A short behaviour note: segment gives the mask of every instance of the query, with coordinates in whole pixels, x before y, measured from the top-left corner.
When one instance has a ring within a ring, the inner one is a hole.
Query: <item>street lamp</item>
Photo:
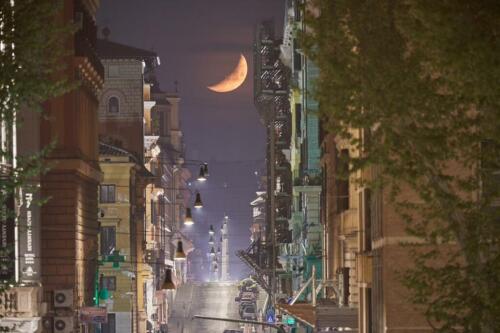
[[[166,270],[165,274],[165,278],[163,283],[161,289],[166,290],[175,290],[176,288],[174,283],[172,279],[172,269],[168,267]]]
[[[197,179],[198,181],[203,182],[207,180],[207,175],[205,173],[205,169],[204,165],[202,165],[200,166],[199,175]]]
[[[203,163],[202,168],[203,166],[204,176],[207,177],[209,176],[208,167],[208,163]]]
[[[177,247],[176,252],[174,256],[174,260],[177,261],[182,261],[186,260],[186,255],[183,249],[183,244],[181,240],[179,240],[177,244]]]
[[[184,224],[188,226],[193,225],[194,223],[194,221],[192,217],[191,208],[186,208],[185,213],[185,217]]]
[[[199,191],[198,193],[197,191],[195,201],[193,206],[198,209],[203,207],[203,205]]]

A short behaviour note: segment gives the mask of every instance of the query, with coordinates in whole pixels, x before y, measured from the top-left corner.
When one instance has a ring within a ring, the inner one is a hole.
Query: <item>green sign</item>
[[[284,315],[282,321],[285,324],[289,326],[295,326],[296,322],[295,318],[292,316],[288,315]]]

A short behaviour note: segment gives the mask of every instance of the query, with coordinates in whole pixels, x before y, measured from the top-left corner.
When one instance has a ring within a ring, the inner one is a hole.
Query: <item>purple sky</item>
[[[210,179],[199,187],[204,203],[202,212],[193,212],[196,223],[189,234],[195,239],[197,246],[205,252],[208,246],[208,226],[212,224],[219,229],[225,212],[231,217],[230,230],[231,276],[235,278],[248,271],[233,254],[238,249],[245,249],[249,243],[248,227],[251,221],[250,201],[254,198],[257,182],[254,171],[264,168],[265,146],[265,131],[259,120],[253,102],[253,63],[252,48],[255,25],[262,20],[275,18],[278,33],[282,31],[284,12],[284,0],[102,0],[98,16],[99,27],[107,26],[112,31],[109,40],[154,51],[160,56],[161,64],[157,71],[161,89],[173,92],[175,79],[179,82],[179,92],[181,99],[181,118],[188,159],[207,160],[210,164]],[[241,52],[249,63],[249,74],[243,85],[232,93],[220,94],[209,91],[206,87],[221,80],[235,68]]]

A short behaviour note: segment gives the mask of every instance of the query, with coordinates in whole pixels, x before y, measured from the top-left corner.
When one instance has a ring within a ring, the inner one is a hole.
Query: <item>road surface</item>
[[[240,329],[239,324],[226,322],[196,319],[191,319],[195,315],[199,315],[228,318],[239,319],[238,306],[234,299],[238,294],[238,290],[235,283],[216,282],[202,283],[191,282],[180,287],[176,291],[173,307],[169,320],[169,332],[178,333],[199,333],[203,332],[212,333],[221,333],[226,329]]]

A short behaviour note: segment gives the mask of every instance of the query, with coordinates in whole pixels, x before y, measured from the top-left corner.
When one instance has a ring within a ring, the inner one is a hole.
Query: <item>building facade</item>
[[[99,287],[95,297],[100,301],[96,303],[107,308],[108,322],[102,329],[103,333],[114,331],[128,333],[137,332],[134,328],[136,324],[136,269],[134,245],[135,237],[133,225],[134,221],[132,212],[136,209],[136,180],[144,169],[134,155],[124,149],[100,142],[100,166],[103,173],[103,179],[100,185],[99,198],[99,215],[100,229],[99,246],[100,264],[97,276]]]

